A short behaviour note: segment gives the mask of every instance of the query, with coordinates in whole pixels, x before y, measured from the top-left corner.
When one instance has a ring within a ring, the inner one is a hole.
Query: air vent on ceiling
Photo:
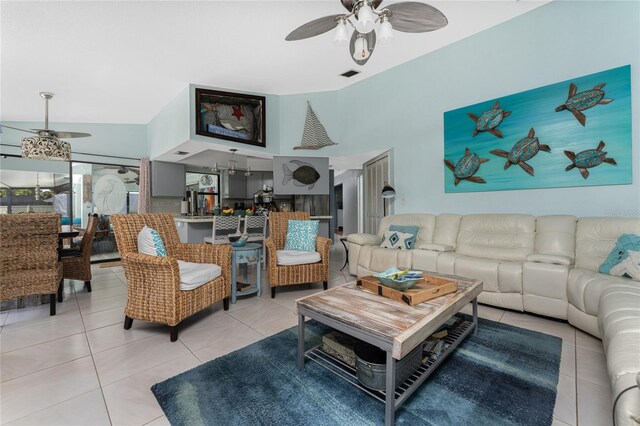
[[[183,151],[177,151],[172,154],[177,155],[183,156],[189,154],[189,152]]]
[[[346,72],[341,74],[340,75],[344,77],[349,78],[360,73],[360,71],[352,70],[350,70]]]

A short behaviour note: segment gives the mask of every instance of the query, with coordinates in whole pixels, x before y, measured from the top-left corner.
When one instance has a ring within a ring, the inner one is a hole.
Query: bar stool
[[[229,244],[228,236],[239,232],[240,218],[239,216],[214,216],[212,228],[212,236],[203,238],[205,243],[216,244]]]

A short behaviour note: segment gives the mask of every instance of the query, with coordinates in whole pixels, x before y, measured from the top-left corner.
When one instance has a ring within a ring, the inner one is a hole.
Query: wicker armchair
[[[286,266],[278,265],[277,260],[277,250],[283,250],[284,248],[289,220],[309,220],[310,215],[306,212],[274,212],[269,215],[270,236],[265,242],[268,255],[268,273],[271,290],[271,297],[275,298],[275,289],[279,286],[285,286],[305,283],[310,282],[323,282],[323,288],[327,290],[329,275],[329,252],[331,241],[327,238],[318,236],[316,239],[316,250],[321,256],[321,261],[317,263]]]
[[[6,300],[18,297],[36,294],[50,294],[50,315],[56,315],[56,293],[62,279],[62,264],[59,260],[58,247],[58,234],[61,219],[59,214],[26,214],[22,215],[0,215],[0,300]]]
[[[87,292],[91,292],[91,281],[92,277],[91,268],[91,255],[92,245],[96,232],[98,224],[98,214],[89,214],[87,226],[85,232],[82,237],[79,250],[62,250],[63,276],[64,279],[71,279],[83,281]],[[58,294],[58,301],[62,302],[62,291],[63,287],[61,284]]]
[[[221,300],[226,311],[229,306],[231,271],[231,247],[227,245],[185,244],[180,242],[174,219],[170,214],[129,214],[125,215],[112,215],[111,220],[128,284],[128,298],[125,310],[124,329],[130,329],[133,319],[166,324],[170,327],[171,341],[176,341],[178,336],[178,324],[186,318]],[[180,290],[180,275],[177,260],[198,263],[213,263],[221,267],[223,273],[219,277],[195,289],[187,291]],[[167,251],[167,257],[157,257],[138,253],[137,238],[140,230],[146,225],[154,229],[161,235]]]

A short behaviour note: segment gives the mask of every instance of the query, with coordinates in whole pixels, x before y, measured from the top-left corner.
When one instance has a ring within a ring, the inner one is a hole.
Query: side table
[[[262,245],[255,243],[248,243],[240,247],[232,247],[232,262],[231,267],[232,271],[231,288],[231,303],[235,305],[238,296],[257,293],[259,297],[261,294],[261,268],[260,264]],[[255,283],[251,283],[251,287],[242,291],[237,291],[237,270],[239,265],[244,265],[244,274],[243,279],[246,284],[248,277],[248,267],[251,263],[256,265],[257,279]]]

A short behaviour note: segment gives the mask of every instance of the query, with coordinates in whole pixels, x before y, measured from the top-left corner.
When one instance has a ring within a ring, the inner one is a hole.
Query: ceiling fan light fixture
[[[339,45],[337,46],[346,45],[348,42],[349,38],[346,20],[343,16],[342,18],[338,18],[333,41],[334,45]]]
[[[46,136],[22,137],[21,144],[22,157],[31,159],[40,160],[71,161],[71,148],[69,143],[53,137]]]
[[[366,39],[363,35],[359,34],[356,40],[354,45],[354,49],[353,58],[358,61],[367,59],[370,55],[368,44]]]
[[[356,30],[362,34],[366,34],[370,32],[374,29],[376,17],[368,1],[366,0],[362,2],[357,11],[357,17]]]
[[[378,32],[378,42],[383,45],[388,43],[394,38],[393,30],[392,26],[389,20],[388,16],[384,15],[381,18],[380,26]]]

